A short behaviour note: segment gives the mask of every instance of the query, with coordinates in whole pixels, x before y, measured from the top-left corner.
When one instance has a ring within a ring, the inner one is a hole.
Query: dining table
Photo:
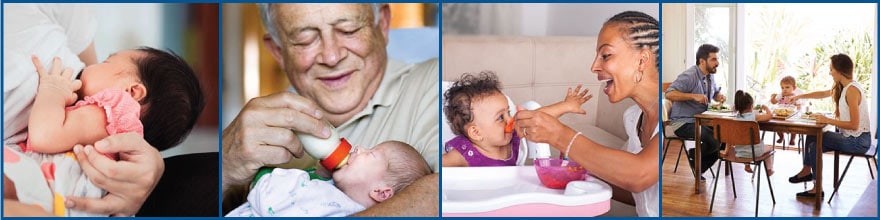
[[[787,117],[773,117],[770,121],[759,122],[760,130],[765,131],[781,132],[797,134],[813,135],[817,137],[816,152],[822,152],[822,139],[823,131],[827,125],[826,123],[818,123],[812,118],[804,116],[799,111]],[[695,140],[701,140],[701,131],[700,126],[713,126],[713,120],[718,119],[731,119],[735,118],[735,112],[728,110],[715,111],[711,110],[695,115],[695,128]],[[822,192],[822,168],[823,166],[822,153],[816,153],[816,160],[815,187],[816,192]],[[701,168],[701,145],[700,141],[695,141],[694,167]],[[694,172],[695,178],[694,187],[697,194],[701,193],[699,172]],[[815,208],[820,210],[822,201],[821,197],[815,199]],[[838,175],[834,175],[835,183]]]

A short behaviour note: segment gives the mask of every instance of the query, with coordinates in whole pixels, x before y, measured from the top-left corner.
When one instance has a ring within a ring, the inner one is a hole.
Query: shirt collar
[[[701,69],[698,65],[695,65],[695,70],[697,71],[695,71],[697,75],[701,80],[705,80],[708,76],[709,75],[704,74]]]

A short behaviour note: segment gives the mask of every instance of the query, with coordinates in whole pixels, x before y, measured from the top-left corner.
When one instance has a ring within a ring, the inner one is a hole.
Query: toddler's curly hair
[[[483,71],[477,74],[466,73],[444,93],[445,107],[444,105],[445,116],[449,121],[452,132],[456,135],[465,135],[465,125],[475,120],[473,116],[472,102],[490,95],[501,93],[501,86],[495,73],[491,71]]]

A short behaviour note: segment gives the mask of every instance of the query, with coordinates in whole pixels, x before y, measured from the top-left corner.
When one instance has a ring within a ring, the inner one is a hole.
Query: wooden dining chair
[[[664,149],[665,147],[663,156],[661,160],[662,165],[665,161],[666,155],[668,154],[669,146],[672,141],[678,141],[681,143],[680,147],[681,147],[680,151],[676,160],[676,164],[674,169],[674,173],[677,172],[678,167],[681,154],[682,150],[686,152],[685,141],[693,141],[693,138],[682,138],[675,135],[673,129],[667,129],[671,122],[669,116],[671,109],[672,102],[668,100],[664,99],[663,102],[662,123],[662,129],[661,131],[665,140]]]
[[[754,155],[756,145],[761,143],[758,123],[753,121],[740,121],[729,119],[714,119],[716,137],[726,148],[720,153],[720,161],[715,172],[720,172],[721,164],[727,164],[727,169],[732,172],[731,163],[741,163],[749,165],[757,165],[756,170],[758,178],[757,186],[755,215],[757,218],[760,196],[761,165],[765,165],[764,169],[774,206],[776,204],[775,197],[765,162],[765,160],[773,155],[775,151],[772,150],[761,155]],[[753,154],[748,158],[744,158],[736,157],[734,149],[737,145],[744,146],[751,146]],[[715,195],[717,189],[718,177],[714,182],[712,197],[709,213],[713,211]],[[734,176],[731,172],[731,182],[734,194],[735,199],[736,195]]]
[[[876,170],[878,166],[877,159],[877,154],[878,134],[880,131],[880,126],[878,126],[878,132],[876,131],[873,139],[868,151],[869,152],[873,150],[873,154],[851,153],[838,151],[834,151],[834,163],[839,165],[839,155],[846,155],[850,156],[846,166],[843,172],[836,183],[834,183],[834,190],[830,197],[829,196],[828,204],[830,204],[835,195],[838,191],[841,184],[852,162],[855,157],[864,157],[868,165],[868,169],[871,176],[872,180],[875,179],[873,174],[872,167]],[[874,166],[871,165],[871,159],[875,160],[874,161]],[[878,170],[878,176],[880,176],[880,170]]]
[[[680,159],[682,152],[684,152],[688,160],[693,160],[693,155],[687,155],[687,149],[685,143],[688,142],[693,142],[696,140],[693,138],[687,138],[679,137],[675,135],[673,130],[668,128],[671,122],[669,116],[671,109],[672,102],[668,100],[664,99],[663,103],[662,122],[662,130],[663,136],[665,140],[664,148],[664,152],[663,156],[661,160],[661,164],[664,164],[666,156],[668,153],[669,147],[672,141],[680,141],[680,149],[678,155],[676,159],[676,163],[673,172],[676,173],[679,165]],[[696,176],[695,170],[692,166],[691,169],[692,173]],[[716,176],[714,172],[710,172],[714,178]]]

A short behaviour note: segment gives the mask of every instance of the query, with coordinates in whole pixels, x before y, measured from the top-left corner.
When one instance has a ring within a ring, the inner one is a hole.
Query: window
[[[755,96],[756,104],[769,103],[770,94],[781,92],[779,81],[787,75],[796,78],[798,90],[810,92],[831,89],[832,80],[829,71],[830,56],[840,53],[846,54],[852,58],[855,65],[853,77],[867,89],[872,88],[872,74],[875,64],[873,63],[876,26],[875,4],[742,4],[745,9],[744,74],[736,74],[745,77],[744,81],[745,85],[739,86]],[[806,104],[811,105],[811,110],[834,112],[834,102],[830,99],[809,100]],[[867,99],[872,100],[872,92],[866,92]]]
[[[728,97],[732,97],[734,85],[732,81],[731,73],[735,73],[735,47],[732,34],[733,27],[731,23],[734,14],[732,5],[697,5],[694,9],[694,57],[699,46],[706,44],[711,44],[721,48],[717,54],[720,64],[714,77],[716,82],[716,86],[721,87],[721,93]],[[697,61],[695,60],[693,64],[695,65]]]

